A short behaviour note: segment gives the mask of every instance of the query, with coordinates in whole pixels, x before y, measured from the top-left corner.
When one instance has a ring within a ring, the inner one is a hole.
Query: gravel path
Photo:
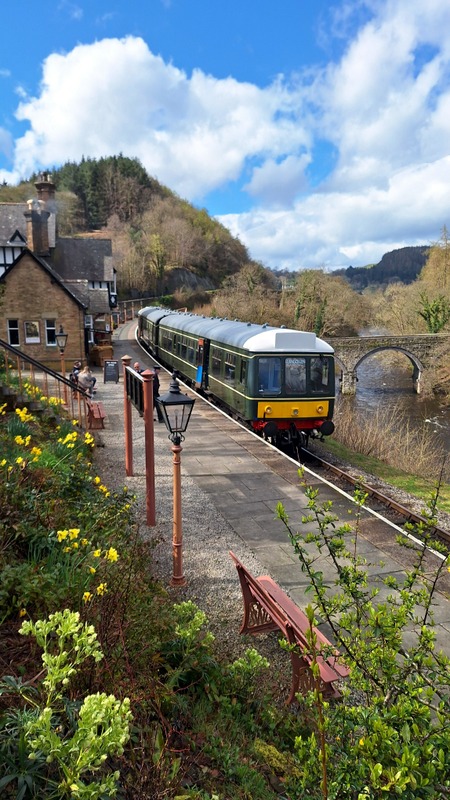
[[[285,652],[279,648],[277,632],[252,637],[239,635],[243,611],[242,595],[236,569],[229,555],[229,550],[233,550],[255,576],[266,572],[254,554],[246,548],[242,540],[212,504],[209,498],[182,469],[183,564],[187,585],[182,587],[171,587],[172,563],[172,455],[166,430],[155,423],[155,471],[156,525],[153,529],[142,524],[142,535],[152,538],[156,543],[154,551],[154,576],[160,580],[175,603],[191,599],[208,616],[209,628],[216,638],[215,645],[218,654],[232,660],[242,655],[248,647],[253,647],[270,661],[272,677],[279,687],[281,701],[287,697],[291,679],[290,661]],[[133,457],[134,477],[125,477],[123,418],[108,411],[107,428],[95,434],[97,445],[94,456],[96,470],[109,489],[121,489],[125,483],[136,496],[136,518],[145,522],[146,515],[143,422],[133,408]]]

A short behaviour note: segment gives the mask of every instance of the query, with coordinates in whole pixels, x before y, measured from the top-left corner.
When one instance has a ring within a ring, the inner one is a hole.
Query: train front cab
[[[260,354],[250,359],[248,389],[253,398],[252,403],[252,426],[255,431],[278,443],[282,442],[306,444],[309,437],[322,437],[333,433],[334,391],[335,384],[334,371],[334,359],[332,355],[316,354],[288,354],[284,355]]]

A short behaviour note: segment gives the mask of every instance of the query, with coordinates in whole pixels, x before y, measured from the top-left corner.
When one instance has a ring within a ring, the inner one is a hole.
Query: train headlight
[[[265,415],[271,415],[272,413],[272,407],[270,406],[266,406],[265,409]]]
[[[323,405],[318,405],[316,409],[317,413],[319,414],[323,413],[324,409]]]
[[[298,408],[294,408],[293,410],[292,408],[292,415],[294,416],[298,416],[299,412],[299,409]]]

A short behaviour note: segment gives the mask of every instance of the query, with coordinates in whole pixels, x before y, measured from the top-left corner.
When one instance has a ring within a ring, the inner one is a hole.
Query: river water
[[[406,357],[394,354],[369,357],[361,364],[357,372],[358,380],[355,397],[345,397],[345,401],[351,403],[355,413],[371,414],[377,409],[395,409],[404,413],[415,427],[428,426],[443,443],[446,450],[450,455],[450,406],[444,404],[433,398],[424,398],[412,391],[412,367]]]

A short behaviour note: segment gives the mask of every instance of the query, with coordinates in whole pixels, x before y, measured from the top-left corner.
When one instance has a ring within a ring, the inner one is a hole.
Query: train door
[[[209,347],[209,341],[202,338],[198,339],[197,356],[197,363],[196,380],[195,382],[196,388],[201,388],[206,389],[208,386],[208,369]]]

